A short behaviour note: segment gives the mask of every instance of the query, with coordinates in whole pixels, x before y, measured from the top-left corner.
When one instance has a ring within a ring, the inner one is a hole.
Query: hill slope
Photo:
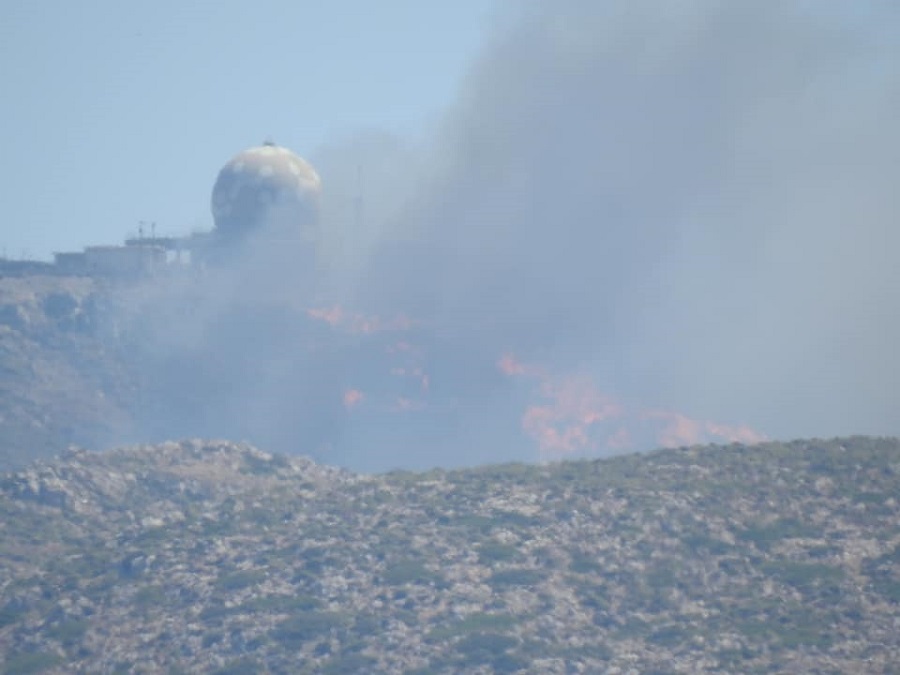
[[[0,439],[0,470],[22,467],[30,461],[58,453],[72,443],[83,445],[103,445],[129,428],[136,398],[137,380],[124,353],[114,341],[103,339],[107,329],[104,316],[108,294],[102,283],[87,278],[27,277],[23,278],[0,278]]]
[[[272,456],[241,444],[194,441],[95,453],[79,452],[1,478],[0,497],[0,648],[6,672],[410,672],[587,672],[892,672],[900,657],[900,440],[851,438],[757,446],[698,447],[552,466],[505,465],[468,470],[364,476],[318,465],[307,459]]]

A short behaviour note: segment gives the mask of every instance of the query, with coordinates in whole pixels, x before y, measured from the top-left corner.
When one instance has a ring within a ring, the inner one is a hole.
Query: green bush
[[[328,662],[322,670],[323,675],[348,675],[356,673],[370,673],[375,671],[373,667],[376,662],[374,658],[357,653],[334,657]]]
[[[494,519],[498,526],[507,527],[512,529],[530,527],[538,524],[540,519],[514,511],[498,511],[494,513]]]
[[[87,630],[89,623],[85,620],[77,619],[62,622],[49,628],[46,633],[51,639],[58,640],[66,645],[74,643],[82,637]]]
[[[494,572],[489,579],[489,583],[493,586],[503,587],[504,586],[535,586],[545,578],[545,574],[540,570],[521,568],[514,568]]]
[[[745,530],[737,533],[738,538],[752,543],[762,550],[768,550],[772,545],[780,540],[788,538],[815,538],[820,536],[821,532],[819,528],[805,524],[793,518],[783,518],[768,524],[752,525]]]
[[[420,584],[437,583],[443,580],[441,576],[428,570],[420,560],[405,560],[388,564],[384,574],[384,583],[393,586],[407,584]]]
[[[478,533],[487,535],[497,524],[493,518],[476,514],[465,514],[457,517],[450,521],[451,525],[465,529],[468,534]]]
[[[573,572],[579,574],[597,574],[603,571],[601,566],[593,556],[578,552],[571,554],[571,559],[569,565],[569,569]]]
[[[524,656],[506,652],[495,656],[489,661],[494,674],[502,674],[519,672],[527,668],[530,664],[531,660]]]
[[[842,568],[819,563],[807,563],[791,561],[771,561],[762,566],[764,572],[791,586],[800,587],[810,586],[820,582],[836,582],[842,580],[845,572]]]
[[[244,571],[239,571],[228,574],[220,575],[216,581],[216,585],[222,590],[231,591],[243,589],[257,584],[264,580],[267,573],[263,570],[246,570]]]
[[[723,555],[729,552],[732,548],[728,543],[722,540],[711,536],[705,532],[699,531],[685,533],[681,538],[682,544],[692,552],[697,552],[701,551],[713,555]]]
[[[513,560],[521,557],[518,549],[513,546],[494,541],[486,541],[478,547],[479,562],[484,565],[491,565],[497,562],[504,562]]]
[[[463,663],[473,664],[491,661],[518,644],[518,641],[514,638],[503,634],[486,632],[468,634],[455,645],[455,652],[461,659]]]
[[[224,668],[214,671],[214,675],[256,675],[264,671],[260,663],[252,658],[242,658],[228,664]]]
[[[427,642],[437,642],[461,635],[477,632],[482,632],[491,630],[498,631],[510,628],[519,623],[520,619],[508,614],[475,613],[458,621],[434,628],[427,636]]]
[[[290,649],[300,648],[306,642],[330,634],[332,630],[346,625],[346,619],[342,614],[324,611],[319,611],[301,613],[282,622],[272,631],[271,635],[273,639]]]
[[[239,606],[239,612],[257,612],[290,613],[315,609],[321,604],[316,597],[304,595],[295,596],[279,595],[270,595],[253,598]]]
[[[288,460],[284,457],[279,455],[275,455],[268,461],[263,458],[248,454],[244,456],[247,472],[253,475],[263,476],[275,474],[280,469],[289,466]]]
[[[687,644],[691,638],[693,634],[691,630],[683,626],[675,624],[670,624],[653,631],[647,638],[648,642],[663,646],[676,648]]]
[[[17,607],[11,603],[8,603],[0,609],[0,628],[14,623],[24,616],[25,612],[22,608]]]
[[[31,652],[29,653],[22,653],[10,656],[3,662],[3,675],[25,675],[33,673],[39,673],[55,666],[59,664],[61,660],[57,655],[41,652]]]
[[[873,585],[875,591],[889,601],[896,604],[900,604],[900,580],[877,579]]]

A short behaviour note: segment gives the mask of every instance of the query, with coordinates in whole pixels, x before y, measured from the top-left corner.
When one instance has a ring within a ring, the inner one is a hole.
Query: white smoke
[[[323,179],[322,245],[314,284],[284,251],[283,264],[251,265],[235,279],[207,284],[210,300],[177,330],[194,348],[173,349],[172,326],[166,351],[149,343],[147,357],[161,380],[158,392],[183,392],[152,420],[170,435],[192,433],[249,438],[271,449],[309,452],[359,468],[468,464],[565,452],[609,452],[697,440],[900,433],[893,383],[900,379],[900,283],[893,258],[899,244],[897,188],[900,183],[900,78],[900,13],[892,3],[859,2],[836,9],[819,3],[682,2],[550,0],[509,5],[435,135],[424,141],[371,132],[327,145],[311,157]]]
[[[406,196],[381,225],[385,237],[358,279],[358,302],[402,309],[435,322],[436,329],[495,359],[504,348],[592,375],[602,389],[636,406],[673,408],[706,418],[749,424],[775,437],[851,433],[897,433],[897,405],[890,384],[900,376],[900,357],[893,347],[900,337],[900,283],[893,261],[899,242],[897,189],[900,184],[900,78],[900,10],[892,3],[862,2],[836,7],[810,2],[752,3],[699,0],[677,3],[566,1],[517,4],[475,64],[440,132],[405,180]]]

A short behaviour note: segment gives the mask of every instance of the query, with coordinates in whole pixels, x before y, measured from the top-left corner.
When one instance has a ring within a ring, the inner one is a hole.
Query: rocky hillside
[[[0,469],[18,468],[32,460],[60,452],[70,444],[104,445],[111,439],[127,433],[137,397],[137,378],[120,341],[108,339],[112,328],[105,319],[108,294],[102,283],[88,278],[26,277],[22,278],[0,278],[0,439]]]
[[[758,446],[694,447],[604,460],[539,466],[516,464],[457,471],[356,475],[299,458],[275,457],[243,444],[191,441],[97,453],[78,451],[1,478],[0,492],[0,669],[7,673],[194,673],[500,673],[895,672],[900,657],[900,440],[852,438]]]

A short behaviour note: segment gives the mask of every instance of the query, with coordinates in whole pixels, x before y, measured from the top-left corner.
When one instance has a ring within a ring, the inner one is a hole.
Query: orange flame
[[[364,398],[363,392],[357,389],[347,389],[343,395],[343,404],[347,409],[351,409],[361,403]]]
[[[307,315],[311,318],[323,321],[334,327],[340,324],[343,318],[343,312],[339,305],[329,308],[310,308],[306,310]]]
[[[579,376],[554,377],[544,368],[518,361],[512,353],[505,353],[497,362],[497,368],[506,376],[531,378],[538,381],[537,392],[543,400],[539,403],[528,405],[522,417],[522,430],[537,443],[540,458],[601,450],[624,450],[634,447],[633,432],[646,427],[648,422],[656,422],[655,442],[664,447],[676,447],[714,441],[737,442],[753,444],[767,440],[766,436],[744,425],[733,426],[694,419],[680,413],[663,410],[646,410],[631,414],[613,397],[600,391],[590,380]],[[608,424],[614,421],[620,422],[618,428],[609,431]]]
[[[510,376],[539,376],[543,374],[542,370],[532,365],[528,365],[521,362],[511,353],[504,353],[497,362],[498,369],[505,375]]]
[[[370,334],[385,331],[401,331],[408,330],[414,326],[414,321],[402,314],[392,318],[386,318],[373,315],[369,316],[359,313],[347,313],[339,304],[331,307],[319,308],[310,308],[305,311],[310,318],[322,321],[335,328],[342,328],[353,334]]]
[[[545,400],[543,404],[528,406],[522,417],[522,430],[537,443],[539,454],[543,458],[597,449],[596,428],[600,423],[620,417],[623,413],[622,406],[608,396],[599,391],[591,382],[582,377],[551,378],[542,368],[520,362],[511,354],[504,354],[497,363],[498,369],[507,376],[524,376],[541,379],[538,391]],[[615,442],[624,442],[625,438],[620,436]]]
[[[657,437],[657,442],[663,447],[677,447],[698,444],[708,442],[737,442],[747,444],[756,444],[768,440],[766,436],[745,425],[734,426],[693,419],[676,412],[660,410],[652,410],[642,413],[642,419],[653,419],[662,421],[665,425]]]

